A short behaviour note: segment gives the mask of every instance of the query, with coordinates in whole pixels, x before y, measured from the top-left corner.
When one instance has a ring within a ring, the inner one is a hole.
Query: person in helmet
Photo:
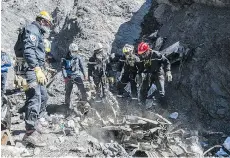
[[[143,81],[142,86],[140,90],[140,100],[141,100],[143,104],[147,98],[147,94],[152,84],[155,84],[157,88],[157,92],[158,92],[156,96],[162,104],[162,106],[168,106],[166,105],[165,94],[165,86],[164,88],[165,82],[165,75],[166,73],[166,77],[169,82],[172,81],[171,69],[171,65],[168,59],[163,55],[158,52],[151,49],[147,43],[141,42],[138,46],[138,53],[140,56],[141,62],[141,66],[140,71],[146,73],[146,77]]]
[[[47,81],[46,77],[43,71],[44,70],[45,58],[44,38],[42,37],[48,32],[50,32],[52,25],[52,18],[50,14],[45,11],[41,11],[37,16],[35,21],[28,25],[23,29],[22,38],[23,59],[25,62],[25,77],[29,88],[25,91],[26,97],[25,108],[25,123],[26,133],[24,137],[23,136],[23,141],[27,142],[39,147],[47,145],[41,140],[41,134],[49,132],[38,122],[39,118],[43,117],[43,112],[42,110],[46,109],[48,97],[47,92],[45,85],[46,85]]]
[[[134,54],[134,46],[132,45],[127,44],[123,47],[123,51],[124,55],[120,60],[119,70],[121,73],[120,82],[119,80],[118,87],[118,93],[117,97],[123,97],[124,95],[124,88],[127,84],[129,81],[131,85],[131,95],[132,99],[137,99],[137,85],[135,80],[139,67],[138,65],[140,61],[139,57]]]
[[[4,93],[5,93],[6,87],[7,78],[8,70],[11,66],[12,64],[12,62],[8,52],[7,53],[3,47],[1,50],[1,93],[2,97]]]
[[[86,90],[84,86],[83,81],[81,77],[82,75],[84,76],[84,80],[88,80],[87,74],[86,73],[85,66],[84,66],[81,58],[78,53],[78,48],[77,44],[73,43],[69,45],[69,51],[66,56],[62,61],[61,66],[62,64],[62,73],[64,78],[66,94],[65,92],[65,102],[66,106],[70,107],[70,98],[73,87],[73,84],[76,84],[78,87],[81,93],[82,99],[81,97],[81,101],[83,101],[83,104],[86,105],[87,103],[87,97]]]
[[[94,53],[93,53],[92,57],[90,57],[88,65],[88,74],[91,82],[93,81],[96,87],[97,97],[97,102],[101,102],[103,97],[106,95],[104,94],[100,95],[101,91],[99,86],[102,81],[103,77],[105,77],[104,75],[106,75],[106,79],[107,78],[111,77],[111,75],[110,73],[112,69],[108,59],[108,57],[103,51],[103,47],[101,43],[97,43],[94,49]],[[105,88],[105,85],[102,87]]]

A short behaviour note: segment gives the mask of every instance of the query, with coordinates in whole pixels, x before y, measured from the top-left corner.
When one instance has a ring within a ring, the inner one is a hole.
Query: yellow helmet
[[[53,25],[53,19],[50,14],[46,11],[41,11],[37,16],[37,18],[42,18],[46,20],[50,25]]]
[[[123,52],[124,54],[131,53],[133,52],[134,48],[134,46],[133,45],[125,44],[125,46],[123,48]]]
[[[44,39],[44,42],[45,52],[49,53],[50,51],[51,53],[51,43],[48,39]]]

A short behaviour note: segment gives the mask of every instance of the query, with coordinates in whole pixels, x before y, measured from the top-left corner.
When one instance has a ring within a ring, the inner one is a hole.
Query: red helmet
[[[144,53],[150,49],[149,45],[147,43],[141,42],[138,46],[138,54],[140,55]]]

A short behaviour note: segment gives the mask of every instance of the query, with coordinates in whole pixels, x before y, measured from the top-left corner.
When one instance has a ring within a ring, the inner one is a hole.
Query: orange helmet
[[[144,53],[150,49],[149,45],[147,43],[143,42],[141,42],[138,46],[138,54],[140,55]]]

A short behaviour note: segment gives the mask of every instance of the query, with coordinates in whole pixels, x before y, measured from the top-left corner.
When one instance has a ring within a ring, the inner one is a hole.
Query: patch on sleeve
[[[30,37],[31,41],[33,41],[33,42],[37,40],[37,37],[35,35],[31,34]]]

